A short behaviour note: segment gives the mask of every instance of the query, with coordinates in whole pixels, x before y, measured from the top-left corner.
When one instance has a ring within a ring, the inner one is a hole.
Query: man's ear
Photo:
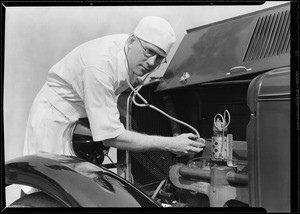
[[[128,39],[128,47],[131,48],[131,46],[136,39],[137,38],[133,35],[131,35]]]

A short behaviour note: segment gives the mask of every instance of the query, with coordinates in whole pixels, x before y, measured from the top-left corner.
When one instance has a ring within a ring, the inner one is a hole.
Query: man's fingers
[[[199,142],[205,145],[205,139],[201,138],[200,138]]]
[[[202,151],[203,149],[204,148],[191,147],[190,151],[194,153],[198,153]]]
[[[198,141],[194,141],[192,144],[193,146],[197,148],[204,147],[205,145],[204,141],[205,143],[205,140],[200,142]]]
[[[193,140],[197,139],[197,135],[193,134],[194,133],[191,133],[187,134],[189,139]]]

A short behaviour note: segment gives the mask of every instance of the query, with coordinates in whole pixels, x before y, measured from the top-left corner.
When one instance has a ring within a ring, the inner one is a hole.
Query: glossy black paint
[[[251,207],[263,207],[269,212],[291,212],[291,160],[291,127],[290,118],[291,114],[290,91],[290,67],[285,67],[271,71],[259,76],[253,80],[249,87],[248,94],[248,104],[251,111],[251,119],[247,128],[249,167],[249,186]]]
[[[124,179],[112,172],[104,168],[92,164],[76,157],[58,155],[45,154],[24,156],[8,161],[5,165],[5,185],[16,184],[22,184],[31,186],[40,189],[64,204],[68,207],[159,207],[160,205],[146,195]]]
[[[157,90],[162,91],[171,89],[180,88],[192,85],[214,81],[226,80],[244,76],[251,74],[257,74],[270,70],[290,65],[290,58],[289,45],[290,41],[288,32],[290,20],[289,9],[290,11],[290,3],[286,3],[259,11],[228,19],[195,28],[188,30],[170,63]],[[181,77],[187,72],[190,77],[184,81],[181,81]],[[284,50],[282,53],[278,50]],[[240,69],[241,66],[246,69]]]

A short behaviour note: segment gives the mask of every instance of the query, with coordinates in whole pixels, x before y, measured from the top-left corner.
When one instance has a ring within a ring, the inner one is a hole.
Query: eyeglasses
[[[143,52],[145,56],[149,58],[150,57],[155,56],[153,55],[157,55],[155,63],[156,62],[158,64],[166,63],[167,61],[165,57],[160,55],[161,54],[156,53],[155,51],[144,47],[142,43],[138,37],[136,37],[141,45],[144,51],[145,52]]]

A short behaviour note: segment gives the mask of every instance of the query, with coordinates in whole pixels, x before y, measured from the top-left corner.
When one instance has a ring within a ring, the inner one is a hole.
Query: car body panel
[[[248,95],[248,103],[251,113],[251,118],[247,128],[249,167],[249,189],[251,198],[250,201],[252,207],[263,207],[268,211],[285,212],[290,211],[291,206],[290,201],[291,188],[290,185],[291,165],[290,161],[291,153],[291,134],[290,119],[291,113],[290,108],[290,68],[286,67],[268,72],[255,78],[249,86]]]
[[[131,184],[114,173],[104,168],[92,164],[76,157],[58,155],[54,155],[44,154],[23,156],[7,162],[5,166],[5,179],[6,185],[13,184],[21,184],[31,186],[44,192],[55,198],[67,206],[74,207],[155,207],[159,205]]]
[[[171,61],[157,90],[161,91],[214,81],[227,80],[251,74],[258,74],[262,72],[290,65],[290,3],[251,13],[203,26],[188,30]]]

